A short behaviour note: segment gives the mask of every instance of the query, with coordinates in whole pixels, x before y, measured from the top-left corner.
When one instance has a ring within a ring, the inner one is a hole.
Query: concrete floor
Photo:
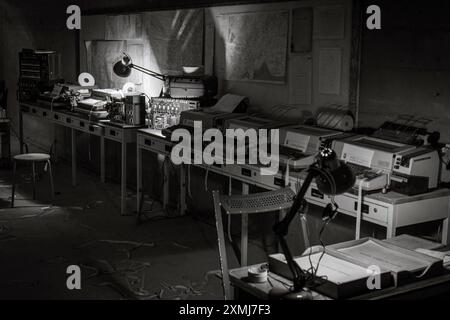
[[[216,232],[213,224],[212,213],[206,217],[196,212],[191,216],[168,218],[164,216],[159,203],[154,203],[153,212],[148,215],[154,219],[137,226],[134,213],[136,200],[133,193],[129,193],[127,204],[130,215],[120,216],[120,185],[112,182],[101,183],[98,176],[82,170],[78,170],[78,187],[71,186],[71,167],[61,162],[54,168],[56,196],[51,206],[48,177],[42,168],[38,168],[39,178],[36,201],[31,200],[30,169],[20,166],[18,173],[20,183],[16,195],[16,208],[10,208],[11,184],[11,171],[0,169],[0,299],[222,299],[221,281],[211,271],[219,269]],[[354,235],[354,219],[340,214],[324,234],[323,241],[328,244],[351,240]],[[249,264],[266,261],[266,254],[258,237],[261,231],[256,223],[260,217],[250,217],[250,235],[254,235],[249,244]],[[322,224],[320,208],[312,206],[308,221],[312,246],[319,243],[317,232]],[[66,285],[67,275],[66,270],[69,265],[78,265],[81,269],[81,290],[68,290]],[[300,224],[297,220],[291,227],[290,236],[291,249],[296,256],[305,250],[299,228]],[[371,224],[363,224],[362,236],[373,236],[381,239],[385,237],[385,231]],[[432,235],[437,226],[419,225],[406,232],[417,235]],[[238,266],[234,255],[229,254],[231,268]],[[150,208],[148,199],[145,208]]]
[[[119,185],[112,183],[102,184],[97,176],[80,171],[78,175],[79,186],[72,187],[70,179],[70,167],[60,163],[54,170],[57,195],[53,206],[49,206],[49,181],[44,171],[40,170],[42,177],[38,183],[37,200],[22,200],[31,198],[31,187],[27,167],[18,168],[21,177],[16,200],[16,208],[9,208],[11,171],[0,170],[0,299],[222,299],[220,280],[207,272],[219,269],[215,230],[213,226],[194,219],[189,216],[167,219],[156,219],[137,226],[134,215],[119,216]],[[81,290],[68,290],[66,286],[66,268],[70,265],[78,265],[81,269]],[[131,212],[134,208],[135,198],[131,195],[127,202]],[[159,204],[155,204],[152,215],[160,216]]]

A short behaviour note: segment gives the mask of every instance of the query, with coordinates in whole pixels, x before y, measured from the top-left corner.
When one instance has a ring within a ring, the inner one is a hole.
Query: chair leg
[[[12,185],[12,189],[11,204],[11,208],[15,207],[14,206],[15,194],[15,187],[16,173],[17,161],[14,160],[13,165],[13,170]]]
[[[54,187],[53,176],[51,162],[50,160],[47,160],[49,176],[50,180],[51,194],[52,201],[54,199],[55,195]]]
[[[32,176],[33,192],[33,200],[37,199],[36,198],[36,172],[35,163],[33,160],[32,165]]]
[[[229,277],[228,263],[227,259],[226,246],[223,225],[221,207],[220,200],[220,196],[218,191],[213,191],[213,195],[216,225],[217,232],[218,238],[219,256],[222,276],[222,280],[225,300],[229,300],[232,299],[231,293],[231,289]]]

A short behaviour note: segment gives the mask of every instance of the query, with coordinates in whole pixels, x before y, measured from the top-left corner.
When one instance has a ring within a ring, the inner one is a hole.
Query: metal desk
[[[439,296],[450,295],[450,272],[442,275],[417,281],[412,283],[397,287],[391,287],[379,290],[375,290],[366,294],[350,298],[350,300],[372,300],[395,299],[424,299]],[[292,285],[291,281],[283,277],[269,272],[269,276],[270,282],[260,283],[250,283],[245,280],[248,274],[248,267],[243,267],[230,270],[230,281],[235,290],[235,298],[238,299],[241,297],[248,296],[263,300],[268,300],[270,291],[273,287],[288,292],[288,288]],[[332,299],[317,292],[312,292],[314,300],[330,300]],[[260,264],[254,266],[258,267]]]
[[[101,181],[105,183],[105,139],[112,140],[121,143],[121,160],[122,158],[121,169],[122,173],[121,180],[121,214],[126,214],[126,162],[127,144],[136,141],[136,130],[141,127],[131,126],[123,126],[111,124],[107,121],[94,122],[89,120],[87,116],[81,114],[63,110],[54,110],[32,103],[20,103],[19,124],[20,152],[23,153],[24,136],[23,129],[23,115],[26,114],[50,123],[63,126],[71,129],[71,151],[72,183],[73,187],[77,185],[77,168],[76,145],[76,131],[84,132],[93,135],[99,136],[100,140],[100,171]]]
[[[416,196],[407,196],[395,192],[367,194],[364,198],[365,211],[364,209],[362,220],[377,224],[386,228],[387,238],[395,237],[397,228],[432,221],[442,221],[442,244],[450,243],[449,225],[450,207],[450,189],[441,189]],[[243,193],[248,192],[248,185],[254,185],[269,190],[273,190],[284,186],[284,177],[282,171],[273,176],[261,175],[258,167],[251,165],[194,165],[241,182],[243,187]],[[142,129],[138,131],[138,160],[140,156],[140,149],[146,149],[169,157],[174,143],[165,139],[159,130]],[[335,196],[335,200],[339,207],[339,212],[356,218],[357,195],[350,192],[341,195]],[[308,202],[324,207],[330,202],[330,197],[319,194],[316,185],[312,183],[305,197]],[[295,191],[296,185],[301,184],[305,176],[305,172],[292,172],[289,178],[289,184]],[[138,175],[141,171],[139,160],[138,161]],[[247,217],[243,217],[243,224],[247,223]],[[245,252],[246,244],[241,251]],[[141,186],[138,181],[138,191]],[[244,233],[244,239],[246,239],[246,233]],[[185,193],[182,189],[181,194]]]
[[[124,215],[126,214],[126,200],[127,166],[127,145],[130,143],[136,143],[136,131],[143,126],[120,125],[108,122],[104,122],[104,138],[113,141],[115,141],[121,144],[121,214]]]

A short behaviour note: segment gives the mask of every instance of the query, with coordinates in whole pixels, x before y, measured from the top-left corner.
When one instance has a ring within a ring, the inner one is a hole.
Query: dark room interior
[[[0,300],[235,300],[371,300],[394,299],[413,300],[450,299],[450,77],[450,5],[449,1],[327,0],[268,1],[236,0],[174,0],[22,1],[0,0]],[[252,316],[267,312],[259,307]]]

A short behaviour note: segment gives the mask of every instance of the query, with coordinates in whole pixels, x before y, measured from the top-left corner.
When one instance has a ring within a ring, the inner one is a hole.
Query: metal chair
[[[52,200],[54,197],[54,188],[52,170],[50,158],[50,155],[42,153],[28,153],[24,154],[17,155],[13,157],[13,172],[12,187],[11,208],[15,207],[14,206],[15,194],[16,171],[17,163],[20,162],[31,163],[32,171],[33,193],[33,201],[36,197],[36,165],[35,167],[36,162],[40,163],[41,162],[45,162],[48,167],[48,169],[50,180],[51,192]]]
[[[223,208],[227,215],[244,215],[252,213],[262,213],[285,210],[291,207],[295,193],[288,187],[277,190],[246,195],[236,195],[230,196],[226,195],[222,195],[217,191],[213,191],[213,195],[215,215],[216,224],[218,239],[219,254],[224,294],[226,300],[232,299],[229,276],[229,272],[227,255],[221,208]]]

